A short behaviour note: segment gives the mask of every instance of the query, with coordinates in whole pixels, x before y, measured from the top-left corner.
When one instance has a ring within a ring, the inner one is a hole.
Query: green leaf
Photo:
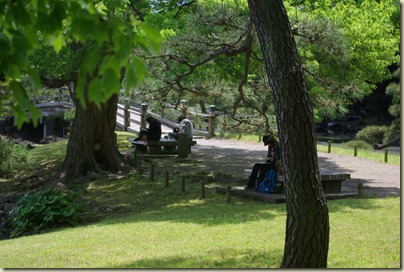
[[[136,71],[133,65],[129,65],[126,70],[125,83],[126,84],[125,88],[128,92],[132,87],[134,87],[137,82],[137,76]]]
[[[45,222],[49,222],[53,220],[53,217],[54,213],[52,212],[50,212],[44,216],[44,220]]]
[[[53,47],[56,52],[59,53],[62,48],[66,45],[63,34],[60,31],[59,35],[53,37],[53,38],[50,43]]]
[[[162,43],[163,39],[158,31],[150,25],[144,22],[143,21],[140,25],[140,27],[144,32],[145,35],[150,43],[151,46],[155,52],[161,51],[160,50],[160,44]]]
[[[8,77],[13,79],[17,79],[21,76],[21,72],[19,66],[15,65],[14,63],[10,63],[8,67],[7,75]]]
[[[14,108],[14,115],[15,119],[14,120],[15,124],[19,130],[22,126],[24,122],[27,122],[27,124],[30,120],[25,110],[20,105],[16,105]]]
[[[63,216],[68,217],[70,217],[74,212],[75,211],[73,207],[71,207],[71,208],[63,212]]]
[[[84,83],[85,79],[83,79],[83,76],[80,76],[82,72],[79,72],[78,80],[76,88],[75,93],[77,99],[80,103],[82,105],[83,109],[86,109],[85,101],[84,88]]]
[[[13,4],[11,9],[10,10],[14,20],[15,24],[18,25],[24,26],[28,25],[32,22],[30,14],[28,13],[23,5],[22,1],[15,1]]]
[[[39,74],[37,70],[33,69],[28,69],[27,71],[28,73],[31,77],[33,83],[34,91],[34,96],[36,97],[38,94],[38,92],[41,87],[41,82]]]
[[[17,103],[18,104],[22,106],[29,104],[29,100],[26,89],[25,89],[21,83],[14,80],[15,81],[10,82],[10,89],[14,90],[13,91],[13,95]]]
[[[110,56],[108,56],[104,58],[103,64],[101,66],[100,70],[100,74],[102,74],[108,69],[112,69],[114,70],[121,67],[119,63],[114,55]]]
[[[104,93],[104,101],[101,102],[105,102],[115,93],[119,93],[120,91],[120,78],[119,78],[114,70],[109,68],[103,73],[101,81],[103,93]]]
[[[137,82],[135,83],[139,85],[147,76],[147,69],[143,61],[139,58],[135,56],[132,59],[132,64],[133,64],[135,68],[137,81]]]
[[[42,115],[40,110],[34,106],[30,104],[28,104],[27,107],[31,116],[34,127],[37,127],[39,119],[40,119],[41,115]]]
[[[98,78],[96,78],[91,81],[89,86],[88,97],[89,101],[93,102],[98,108],[100,107],[102,100],[102,96],[101,92],[102,88],[101,80]]]

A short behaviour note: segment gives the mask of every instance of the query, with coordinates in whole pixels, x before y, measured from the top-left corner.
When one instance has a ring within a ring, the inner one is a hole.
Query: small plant
[[[0,139],[0,177],[7,175],[15,171],[21,170],[29,167],[33,164],[33,160],[26,147],[9,140],[4,140]]]
[[[358,140],[354,140],[341,144],[344,146],[349,147],[347,148],[352,148],[357,147],[358,149],[373,150],[372,145],[364,141]]]
[[[82,205],[77,200],[77,195],[72,192],[65,193],[56,189],[44,189],[44,190],[31,194],[26,194],[19,199],[16,207],[11,211],[10,218],[13,230],[12,229],[11,237],[18,237],[27,234],[37,233],[38,232],[50,228],[77,224],[78,220],[78,214],[82,209]]]

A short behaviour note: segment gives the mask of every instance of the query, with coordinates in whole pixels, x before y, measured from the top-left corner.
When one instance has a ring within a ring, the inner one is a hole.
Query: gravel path
[[[390,195],[400,195],[400,166],[396,166],[377,162],[352,156],[345,156],[319,152],[319,161],[320,171],[330,171],[347,173],[351,173],[351,179],[347,181],[343,182],[343,188],[350,190],[356,190],[358,182],[365,184],[365,194],[371,196],[376,196],[380,197]],[[226,174],[230,174],[235,178],[242,178],[244,169],[251,169],[253,164],[264,159],[267,153],[266,148],[262,143],[255,143],[233,140],[207,139],[197,139],[197,145],[193,147],[193,153],[191,157],[199,161],[203,160],[204,164],[197,166],[212,171]]]

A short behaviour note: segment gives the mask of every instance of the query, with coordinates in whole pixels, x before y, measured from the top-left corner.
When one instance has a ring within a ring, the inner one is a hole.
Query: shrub
[[[357,133],[356,138],[358,140],[364,141],[370,144],[381,144],[383,140],[385,133],[387,133],[389,127],[385,126],[368,126]]]
[[[384,136],[383,142],[388,142],[392,140],[398,136],[400,135],[401,126],[400,122],[401,120],[402,119],[398,118],[394,120],[393,120]]]
[[[28,168],[33,165],[33,160],[29,153],[27,148],[23,145],[17,144],[15,142],[8,140],[4,140],[0,139],[0,177],[7,175],[15,171],[24,170],[22,169]]]
[[[77,224],[78,220],[78,213],[83,209],[82,205],[77,200],[77,195],[72,192],[65,193],[56,189],[44,189],[44,190],[31,194],[25,194],[19,199],[15,208],[10,212],[10,218],[13,231],[12,229],[11,237],[16,237],[28,234],[36,233],[49,228]]]
[[[349,147],[347,148],[352,148],[357,147],[358,149],[373,150],[372,145],[364,141],[358,140],[354,140],[341,144],[344,146]]]

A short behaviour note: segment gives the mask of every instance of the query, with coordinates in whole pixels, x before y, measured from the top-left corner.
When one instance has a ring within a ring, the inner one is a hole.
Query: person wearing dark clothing
[[[159,141],[161,137],[162,131],[161,127],[161,123],[156,119],[151,116],[150,116],[146,118],[146,122],[149,124],[148,128],[141,128],[139,135],[135,140],[136,141]]]
[[[272,135],[267,135],[263,137],[264,146],[268,146],[268,151],[266,161],[264,162],[255,163],[252,170],[250,177],[245,188],[246,189],[254,189],[264,178],[266,171],[272,169],[276,171],[276,162],[280,160],[280,150],[279,143]]]

